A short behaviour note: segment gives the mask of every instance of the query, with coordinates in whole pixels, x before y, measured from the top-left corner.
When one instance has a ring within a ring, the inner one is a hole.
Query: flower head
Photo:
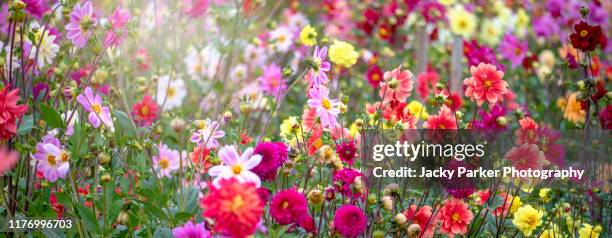
[[[526,205],[521,207],[513,214],[514,218],[512,222],[522,233],[523,231],[524,236],[530,236],[532,233],[542,222],[541,218],[544,216],[544,212],[541,211],[534,208],[530,205]]]
[[[595,50],[595,48],[599,45],[603,48],[605,48],[607,43],[607,39],[605,35],[602,31],[601,26],[592,26],[584,21],[580,21],[580,22],[574,25],[574,32],[570,35],[570,39],[571,43],[574,48],[579,49],[586,52]]]
[[[77,100],[89,114],[88,119],[94,128],[98,128],[102,122],[105,126],[111,130],[115,130],[114,129],[113,121],[111,116],[109,107],[103,106],[102,101],[102,97],[98,94],[94,94],[93,90],[88,86],[83,93],[76,97]]]
[[[350,140],[346,141],[341,141],[343,142],[337,144],[336,147],[336,152],[342,161],[345,162],[350,165],[353,165],[354,161],[353,161],[356,155],[357,149],[354,141],[353,140]]]
[[[305,45],[308,46],[312,46],[316,44],[317,40],[316,41],[317,35],[316,29],[309,25],[305,25],[300,32],[300,42]]]
[[[270,212],[275,221],[282,225],[285,225],[295,223],[299,223],[308,216],[308,209],[306,197],[302,194],[297,191],[296,188],[291,188],[279,192],[273,196],[270,206]]]
[[[512,65],[512,67],[516,67],[520,65],[523,61],[523,60],[527,55],[528,49],[528,45],[527,41],[520,41],[517,37],[509,33],[504,36],[499,46],[502,56],[510,61]]]
[[[19,154],[15,151],[8,150],[2,147],[0,147],[0,176],[7,172],[14,167],[17,162],[19,159]]]
[[[282,78],[282,73],[280,67],[273,63],[263,68],[263,75],[256,80],[259,81],[261,89],[265,92],[276,97],[284,92],[287,88],[286,82]]]
[[[312,63],[311,68],[309,72],[312,83],[314,87],[318,88],[323,84],[327,84],[329,80],[327,74],[327,73],[331,68],[331,64],[325,60],[327,56],[327,47],[320,48],[316,45],[313,55]]]
[[[167,145],[159,143],[158,148],[158,154],[152,157],[154,167],[158,170],[158,177],[164,177],[171,178],[171,172],[178,170],[180,166],[179,163],[181,155],[177,150],[173,150],[169,149]]]
[[[383,103],[387,103],[393,101],[401,102],[405,102],[406,98],[410,96],[413,88],[413,74],[408,70],[401,70],[401,65],[399,67],[391,71],[385,72],[383,76],[385,81],[381,83],[381,87],[379,91],[379,96],[383,98]]]
[[[181,106],[184,98],[187,96],[187,90],[184,81],[180,78],[172,80],[169,75],[164,75],[159,78],[157,88],[157,95],[156,100],[158,105],[162,106],[162,110],[166,111]]]
[[[157,104],[152,100],[151,96],[145,95],[141,101],[137,103],[132,106],[132,113],[137,124],[144,126],[148,126],[151,125],[153,121],[157,119],[159,109]]]
[[[71,40],[74,45],[80,48],[84,47],[93,33],[93,28],[96,26],[97,22],[96,18],[95,18],[91,1],[87,1],[86,3],[80,4],[75,5],[70,15],[70,22],[65,26],[67,33],[67,38]]]
[[[357,190],[353,190],[353,186],[358,178],[362,178],[364,177],[362,173],[355,169],[345,168],[340,170],[333,173],[333,180],[336,190],[342,194],[354,198],[365,198],[366,194],[363,192]]]
[[[519,146],[515,146],[509,151],[505,155],[505,159],[512,161],[514,167],[518,170],[535,169],[541,169],[543,165],[544,159],[545,157],[543,152],[541,152],[536,144],[530,144],[526,143]]]
[[[225,136],[225,132],[219,129],[219,124],[217,121],[213,121],[209,119],[204,120],[206,121],[199,121],[197,130],[193,133],[191,138],[191,142],[197,143],[198,147],[204,146],[208,149],[215,148],[219,146],[218,138],[219,139]]]
[[[438,215],[440,220],[441,224],[440,223],[441,232],[446,234],[452,237],[455,235],[462,235],[467,232],[468,226],[473,218],[473,213],[469,210],[468,205],[461,200],[453,198],[446,202],[440,210]]]
[[[234,237],[247,237],[255,232],[263,214],[265,204],[258,195],[257,188],[255,184],[248,182],[243,184],[234,178],[228,179],[219,179],[216,186],[209,186],[211,191],[199,202],[204,209],[202,216],[214,219],[215,221],[214,231]]]
[[[288,150],[285,144],[281,142],[261,142],[255,147],[254,154],[261,155],[262,159],[260,164],[253,168],[252,172],[256,174],[263,180],[267,181],[271,181],[275,180],[278,170],[284,163],[288,157]]]
[[[253,154],[253,148],[247,148],[240,156],[234,146],[225,146],[220,149],[219,156],[223,163],[222,165],[217,165],[210,168],[209,175],[216,178],[213,182],[215,185],[219,185],[219,180],[230,178],[235,178],[242,183],[247,182],[255,184],[257,188],[261,186],[261,181],[258,175],[250,171],[258,165],[259,165],[262,159],[261,155]]]
[[[334,229],[340,233],[344,237],[350,238],[355,237],[362,235],[366,228],[367,222],[367,218],[362,210],[358,207],[354,205],[344,205],[337,209],[333,221],[333,225]]]
[[[578,93],[572,93],[569,97],[564,108],[563,109],[563,117],[572,122],[573,123],[584,123],[586,120],[586,111],[583,107],[581,101],[577,99]]]
[[[10,90],[10,85],[6,85],[0,92],[0,140],[6,140],[17,133],[17,127],[16,123],[25,113],[29,108],[25,105],[18,105],[19,95],[19,89]]]
[[[338,114],[340,113],[340,108],[339,110],[340,102],[337,100],[329,98],[329,91],[326,87],[322,86],[318,88],[311,88],[309,91],[309,96],[310,98],[307,102],[310,107],[316,109],[317,114],[321,120],[321,124],[325,127],[333,127],[336,123]]]
[[[472,13],[468,11],[461,5],[457,5],[448,11],[448,17],[450,24],[450,28],[452,32],[465,38],[470,38],[476,28],[477,24],[477,20],[476,16]]]
[[[501,100],[503,95],[508,92],[508,83],[502,80],[504,73],[498,70],[496,66],[489,64],[481,63],[476,67],[471,65],[470,71],[472,75],[470,78],[466,78],[463,83],[467,86],[464,94],[476,101],[479,106],[484,102],[487,101],[492,104],[494,104]]]
[[[70,164],[70,157],[68,152],[62,148],[59,140],[51,135],[48,135],[43,138],[43,141],[37,144],[36,149],[36,153],[33,158],[38,159],[37,170],[43,173],[44,178],[51,182],[55,182],[59,178],[64,179],[69,170]]]
[[[599,238],[602,231],[602,227],[598,225],[596,226],[595,227],[589,224],[584,223],[582,229],[581,227],[578,231],[579,235],[579,238]]]
[[[173,236],[176,238],[207,238],[212,237],[209,231],[205,229],[205,224],[203,223],[197,223],[195,224],[191,221],[186,222],[186,223],[179,227],[174,228],[172,231]]]
[[[104,39],[104,47],[116,46],[120,45],[127,35],[127,24],[130,18],[130,14],[128,10],[117,8],[111,15],[108,20],[110,27],[110,29],[108,30]]]
[[[358,58],[358,54],[352,45],[348,43],[338,40],[334,40],[333,44],[330,46],[329,53],[330,60],[335,64],[348,68],[355,64]]]
[[[446,105],[443,105],[440,109],[438,115],[429,115],[427,120],[428,121],[424,122],[423,127],[427,129],[457,129],[457,124],[456,120],[455,115]]]

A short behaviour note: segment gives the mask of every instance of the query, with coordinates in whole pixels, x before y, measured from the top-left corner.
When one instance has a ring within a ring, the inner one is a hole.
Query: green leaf
[[[87,228],[87,229],[93,233],[99,233],[99,226],[98,221],[92,210],[79,203],[75,203],[76,208],[80,216],[79,216],[84,223]]]
[[[40,109],[42,114],[42,118],[47,124],[50,128],[63,128],[63,122],[61,116],[59,112],[53,108],[45,104],[40,104]]]
[[[19,127],[17,133],[19,134],[17,135],[22,135],[30,133],[32,129],[34,124],[33,121],[33,116],[31,115],[26,115],[22,117],[22,120]]]
[[[122,111],[118,110],[113,110],[113,114],[116,118],[116,120],[121,128],[122,129],[117,131],[124,131],[127,136],[134,137],[136,136],[136,131],[132,123],[132,122],[126,113]]]
[[[158,228],[155,232],[153,236],[155,238],[171,238],[173,237],[172,232],[169,228]]]

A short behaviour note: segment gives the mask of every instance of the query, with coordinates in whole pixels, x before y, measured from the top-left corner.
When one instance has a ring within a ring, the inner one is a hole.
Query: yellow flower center
[[[93,104],[92,107],[92,109],[95,113],[100,114],[102,110],[101,111],[101,106],[97,104]]]
[[[49,165],[54,166],[56,165],[56,157],[52,155],[47,155],[47,161]]]
[[[327,110],[329,110],[333,107],[332,106],[331,102],[327,99],[323,99],[321,103],[323,107]]]
[[[167,169],[169,167],[169,163],[168,159],[164,157],[165,158],[162,158],[159,162],[159,164],[160,168],[165,169]]]
[[[176,89],[172,87],[168,88],[167,92],[167,96],[170,97],[174,97],[174,96],[176,93]]]
[[[285,200],[282,204],[282,208],[285,209],[289,206],[289,203],[286,201]]]
[[[146,116],[147,115],[149,114],[150,110],[148,106],[143,106],[141,109],[141,114]]]
[[[459,20],[458,23],[459,28],[465,29],[466,27],[467,29],[467,22],[464,20]]]
[[[68,162],[70,158],[68,152],[64,151],[62,151],[62,153],[60,155],[60,160],[64,162]]]
[[[460,217],[461,216],[457,213],[454,213],[451,218],[453,218],[451,219],[455,222],[459,221]]]
[[[588,35],[588,31],[587,30],[583,30],[580,32],[580,36],[582,37],[586,37]]]
[[[372,77],[373,81],[375,81],[376,82],[380,80],[380,76],[377,72],[375,75],[374,73]]]
[[[492,86],[492,82],[489,80],[485,80],[484,83],[485,88],[487,88],[487,89],[491,87]]]
[[[241,165],[237,164],[239,165],[236,165],[232,166],[232,172],[236,175],[241,174],[242,170],[243,170]]]
[[[284,35],[282,35],[278,37],[277,40],[280,44],[281,43],[285,41],[286,40],[286,36]]]
[[[240,195],[236,195],[232,200],[232,202],[230,206],[230,209],[232,212],[236,212],[240,210],[245,204],[245,202],[242,196]]]

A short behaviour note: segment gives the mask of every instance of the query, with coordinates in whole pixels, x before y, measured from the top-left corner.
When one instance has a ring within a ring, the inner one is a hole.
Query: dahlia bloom
[[[354,141],[352,140],[348,140],[350,141],[342,141],[341,143],[337,143],[336,146],[336,152],[342,161],[345,162],[350,165],[353,165],[354,161],[353,161],[356,155],[357,149]]]
[[[513,214],[514,218],[512,222],[523,234],[526,237],[530,236],[537,227],[542,224],[542,217],[544,216],[544,212],[536,209],[530,205],[526,205],[521,207]]]
[[[508,83],[502,80],[504,73],[498,70],[496,66],[490,64],[480,63],[477,67],[473,66],[470,67],[470,71],[472,75],[470,78],[466,78],[463,83],[466,85],[465,95],[476,101],[479,106],[483,104],[487,100],[490,104],[494,104],[501,100],[503,95],[508,92]]]
[[[42,172],[44,178],[51,182],[55,182],[59,178],[64,179],[69,170],[70,164],[70,159],[69,154],[66,150],[62,149],[59,139],[56,138],[50,135],[46,135],[43,139],[44,140],[36,145],[36,153],[34,157],[38,162],[37,167],[37,171]]]
[[[504,129],[508,128],[507,122],[503,121],[505,117],[507,110],[502,104],[495,104],[491,109],[489,113],[483,110],[479,111],[479,115],[481,116],[481,120],[475,121],[472,128],[479,129]]]
[[[584,21],[580,21],[580,22],[574,25],[574,32],[570,35],[570,39],[571,43],[574,48],[579,49],[586,52],[595,50],[595,48],[599,45],[603,48],[605,48],[607,43],[607,39],[605,35],[602,31],[601,26],[592,26]]]
[[[172,233],[175,238],[207,238],[212,237],[209,231],[205,229],[205,225],[203,222],[194,224],[191,220],[179,227],[173,228]]]
[[[193,18],[197,18],[203,15],[207,12],[210,2],[210,0],[183,0],[182,3],[184,4],[183,7],[184,12],[189,16]]]
[[[19,89],[10,90],[10,85],[6,85],[0,92],[0,140],[7,140],[12,136],[16,134],[17,130],[16,122],[23,116],[28,109],[27,105],[18,105],[19,95]]]
[[[176,150],[169,149],[167,145],[159,143],[158,148],[158,155],[152,157],[153,165],[158,171],[158,177],[164,177],[171,178],[171,172],[178,170],[180,166],[179,164],[180,162],[181,154]]]
[[[527,55],[528,49],[528,45],[527,41],[520,41],[517,37],[509,33],[504,36],[499,46],[499,49],[503,57],[507,59],[512,63],[512,67],[516,67],[520,65],[523,61],[523,60]]]
[[[219,139],[225,136],[225,132],[219,129],[219,124],[217,121],[213,121],[209,119],[206,119],[192,135],[191,142],[197,143],[197,147],[204,146],[208,149],[219,147],[219,143],[217,139]]]
[[[275,180],[278,170],[284,163],[288,157],[288,148],[284,143],[280,142],[263,142],[256,145],[254,150],[254,154],[261,155],[262,159],[260,164],[253,168],[252,171],[256,174],[263,180],[267,181],[271,181]]]
[[[473,213],[469,210],[468,205],[461,200],[457,199],[449,199],[440,210],[438,215],[440,222],[440,226],[441,232],[446,234],[450,237],[457,235],[462,235],[466,233],[468,229],[468,226],[473,218]]]
[[[104,47],[106,48],[112,46],[119,46],[128,34],[127,29],[127,24],[130,18],[130,14],[128,10],[119,8],[117,8],[108,19],[108,22],[111,28],[108,30],[104,39]]]
[[[47,64],[51,64],[56,55],[59,51],[59,45],[55,41],[57,38],[57,36],[53,34],[52,35],[50,30],[44,30],[46,31],[39,30],[34,34],[36,41],[35,46],[38,46],[37,52],[38,54],[37,64],[39,68]],[[31,53],[30,58],[36,58],[35,53]]]
[[[477,23],[477,17],[471,12],[467,11],[463,5],[458,4],[453,7],[449,9],[447,16],[450,23],[450,29],[454,34],[460,35],[464,38],[470,38],[476,29]]]
[[[13,168],[18,161],[19,159],[19,154],[15,151],[8,150],[2,147],[0,147],[0,176],[4,174]]]
[[[263,75],[256,80],[260,82],[261,91],[262,90],[272,96],[276,97],[284,92],[287,88],[286,82],[282,78],[282,73],[280,67],[273,63],[263,68]]]
[[[505,154],[504,158],[511,161],[513,165],[517,170],[538,169],[542,169],[545,156],[543,152],[539,150],[538,146],[535,144],[521,144],[523,145],[513,147],[512,149]]]
[[[445,105],[443,105],[440,109],[438,115],[430,115],[428,118],[426,122],[424,122],[423,127],[427,129],[457,129],[457,124],[455,116],[451,109],[449,108]]]
[[[380,85],[379,96],[383,99],[383,103],[387,103],[393,101],[404,102],[408,96],[409,97],[413,88],[413,77],[412,73],[408,70],[401,70],[401,65],[399,67],[393,70],[384,73],[383,77],[385,81]]]
[[[418,224],[420,228],[420,233],[418,234],[424,237],[433,237],[433,233],[435,229],[434,229],[437,222],[432,216],[432,207],[425,205],[417,209],[417,205],[411,204],[403,213],[409,222],[413,224]]]
[[[609,105],[599,112],[599,118],[601,125],[603,129],[612,129],[612,105]]]
[[[437,72],[433,71],[428,71],[421,73],[417,76],[416,83],[416,91],[420,98],[424,100],[425,99],[429,96],[429,94],[430,90],[436,87],[436,85],[440,78]]]
[[[214,231],[226,235],[233,237],[247,237],[255,233],[264,211],[264,203],[258,195],[256,185],[248,182],[242,183],[233,177],[229,179],[220,179],[216,186],[209,186],[210,189],[208,194],[200,200],[200,205],[204,210],[202,216],[214,219],[215,221]]]
[[[343,66],[344,68],[348,68],[355,64],[359,55],[351,44],[338,40],[334,40],[333,44],[330,46],[329,53],[330,60],[336,65]]]
[[[88,86],[83,93],[76,97],[77,100],[89,114],[88,119],[94,128],[98,128],[102,122],[105,126],[111,130],[114,130],[113,121],[111,116],[109,107],[103,106],[102,103],[102,97],[98,94],[94,94],[93,90]]]
[[[376,89],[377,88],[380,86],[381,79],[383,78],[383,73],[379,66],[375,64],[370,66],[369,67],[366,73],[366,77],[368,81],[372,88]]]
[[[355,169],[344,168],[344,169],[337,171],[333,172],[333,184],[335,185],[335,189],[345,196],[364,199],[366,195],[365,193],[362,193],[353,189],[351,185],[354,185],[357,177],[363,178],[365,176],[361,172]]]
[[[26,6],[25,11],[31,15],[38,19],[41,19],[44,14],[49,10],[48,6],[49,4],[48,0],[23,0],[23,2]]]
[[[253,148],[247,148],[240,156],[234,146],[225,146],[220,149],[219,156],[223,163],[222,165],[217,165],[210,168],[209,173],[210,176],[215,177],[213,184],[218,185],[221,179],[236,178],[239,182],[243,183],[247,182],[252,183],[258,188],[261,186],[261,181],[258,175],[250,171],[258,165],[259,165],[262,159],[262,155],[253,154]]]
[[[358,207],[354,205],[344,205],[337,209],[335,213],[333,221],[333,225],[334,229],[340,233],[343,237],[350,238],[357,237],[363,234],[366,228],[367,222],[367,218],[362,210]]]
[[[169,75],[164,75],[159,78],[157,88],[156,100],[159,106],[163,106],[162,110],[166,111],[181,106],[184,98],[187,96],[187,91],[185,83],[183,79],[179,78],[172,80]]]
[[[134,117],[135,122],[142,126],[147,126],[151,125],[153,121],[157,119],[159,109],[157,104],[152,100],[151,96],[145,95],[141,101],[137,103],[132,106],[132,113]]]
[[[479,45],[477,41],[474,40],[470,41],[464,41],[463,45],[464,51],[464,56],[467,58],[469,66],[475,66],[481,63],[486,63],[495,65],[499,70],[504,71],[504,66],[497,61],[495,52],[491,48],[484,46]]]
[[[270,212],[275,221],[282,225],[286,225],[294,223],[298,224],[299,223],[308,216],[308,206],[307,201],[305,196],[297,191],[296,188],[292,188],[281,191],[274,195],[270,204]]]
[[[70,15],[70,21],[65,27],[67,34],[67,38],[71,40],[74,45],[80,48],[84,47],[93,33],[93,29],[96,25],[97,21],[94,15],[93,9],[91,1],[87,1],[86,3],[80,4],[75,5]]]
[[[331,64],[325,60],[327,56],[327,47],[320,48],[316,45],[313,55],[313,62],[309,74],[311,74],[311,81],[314,87],[319,88],[323,84],[327,84],[329,80],[327,74],[327,73],[331,68]]]
[[[574,123],[578,124],[585,123],[586,119],[586,111],[582,106],[581,101],[577,99],[577,97],[578,93],[572,93],[569,97],[564,108],[563,109],[563,117],[568,120]]]
[[[340,102],[336,100],[329,99],[329,91],[326,87],[322,86],[319,88],[313,88],[309,89],[309,98],[307,102],[311,108],[315,108],[317,114],[321,120],[321,124],[325,127],[333,127],[336,123],[338,114],[340,113],[340,108],[339,110]]]

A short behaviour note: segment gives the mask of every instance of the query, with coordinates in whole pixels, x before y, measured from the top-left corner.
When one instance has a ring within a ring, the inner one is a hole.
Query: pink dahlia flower
[[[336,210],[333,221],[333,225],[334,229],[340,233],[344,237],[350,238],[357,237],[363,234],[366,228],[367,222],[367,218],[362,210],[358,207],[354,205],[345,205]]]
[[[310,98],[307,102],[310,107],[316,109],[316,114],[320,117],[322,126],[325,127],[333,127],[336,123],[338,114],[340,114],[340,108],[339,110],[340,102],[334,99],[333,100],[329,98],[329,91],[326,87],[322,86],[319,88],[311,88],[309,91],[309,96]]]
[[[542,169],[545,157],[544,153],[540,150],[536,144],[528,144],[526,143],[519,146],[515,146],[509,151],[505,155],[505,159],[510,160],[515,168],[518,170],[537,169]]]
[[[130,14],[128,10],[117,8],[109,18],[108,21],[110,25],[110,28],[107,33],[104,39],[104,47],[117,46],[121,44],[123,40],[127,35],[127,28],[126,26],[130,18]]]
[[[84,47],[93,33],[93,29],[96,25],[97,21],[95,18],[91,1],[88,1],[83,4],[79,4],[75,5],[70,15],[70,21],[65,27],[67,31],[67,38],[71,40],[74,45],[80,48]]]
[[[291,188],[286,190],[281,191],[274,195],[270,204],[270,212],[275,221],[282,225],[285,225],[294,223],[298,224],[299,223],[308,216],[308,206],[306,198],[303,194],[299,193],[295,188]]]
[[[385,72],[383,76],[384,82],[381,83],[381,87],[379,91],[379,96],[383,98],[383,103],[387,103],[391,101],[395,101],[404,102],[406,98],[410,96],[413,88],[413,74],[408,70],[401,70],[401,65],[399,67],[391,71]]]
[[[251,170],[263,180],[266,181],[271,181],[275,179],[279,168],[284,164],[288,157],[288,150],[285,144],[281,142],[262,142],[257,145],[254,150],[254,154],[261,155],[262,159],[260,164]]]
[[[476,101],[479,106],[483,104],[483,102],[487,101],[493,105],[504,97],[502,96],[508,92],[508,86],[507,82],[503,81],[502,78],[505,74],[501,71],[497,70],[497,67],[491,64],[480,63],[477,67],[471,66],[470,70],[472,77],[464,79],[464,85],[466,85],[465,95]]]
[[[88,119],[94,128],[98,128],[102,122],[105,126],[112,130],[114,129],[113,125],[113,121],[111,116],[109,107],[103,106],[102,103],[102,97],[98,94],[94,94],[93,90],[88,86],[83,93],[77,96],[77,100],[89,114]]]

